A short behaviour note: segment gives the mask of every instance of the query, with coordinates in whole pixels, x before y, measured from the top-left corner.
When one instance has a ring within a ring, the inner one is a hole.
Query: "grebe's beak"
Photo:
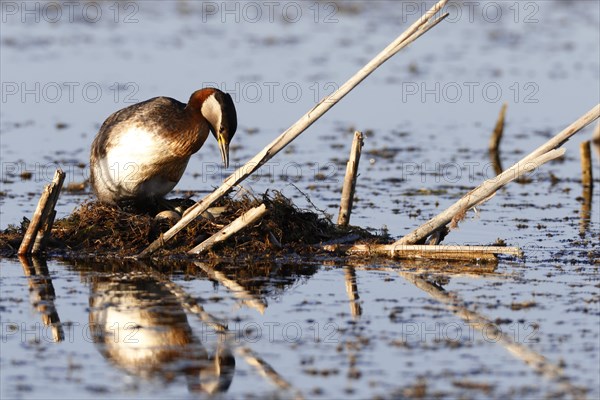
[[[229,144],[226,138],[223,134],[218,134],[218,144],[223,162],[226,169],[229,165]]]

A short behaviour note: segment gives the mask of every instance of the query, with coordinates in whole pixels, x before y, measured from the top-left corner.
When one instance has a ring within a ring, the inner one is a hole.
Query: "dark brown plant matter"
[[[224,211],[215,217],[199,218],[174,237],[156,256],[182,256],[193,247],[209,237],[253,207],[265,202],[269,212],[265,217],[253,226],[245,229],[211,250],[206,257],[241,257],[260,258],[293,254],[304,255],[314,255],[322,251],[315,245],[352,234],[371,242],[378,241],[378,237],[361,228],[353,227],[339,227],[321,214],[297,208],[291,201],[278,192],[267,192],[260,198],[246,196],[236,199],[225,197],[213,206]],[[172,223],[154,218],[158,209],[144,210],[131,205],[121,207],[90,201],[84,203],[69,216],[55,221],[47,251],[49,255],[80,257],[103,255],[120,256],[135,256],[168,229]],[[25,218],[21,226],[11,226],[0,233],[0,256],[14,256],[29,222]],[[172,206],[182,205],[189,206],[190,200],[169,200]]]
[[[206,269],[217,272],[241,285],[249,293],[261,297],[276,297],[284,293],[285,289],[309,278],[318,271],[321,265],[319,262],[307,262],[262,260],[246,263],[242,261],[237,263],[232,263],[227,260],[212,259],[206,262],[200,262],[181,259],[165,258],[158,258],[142,261],[138,260],[100,257],[92,258],[66,258],[62,260],[68,268],[81,273],[81,279],[89,284],[108,275],[125,277],[138,275],[149,276],[158,281],[171,284],[172,275],[185,275],[187,280],[193,277],[212,278],[195,263],[202,263]]]

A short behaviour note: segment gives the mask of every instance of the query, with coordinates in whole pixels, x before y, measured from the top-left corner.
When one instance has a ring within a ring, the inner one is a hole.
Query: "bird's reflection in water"
[[[181,303],[164,283],[149,276],[138,273],[129,273],[104,276],[97,276],[92,279],[89,320],[94,339],[103,356],[130,373],[147,379],[158,378],[170,383],[180,376],[185,376],[189,390],[195,392],[213,393],[226,391],[231,384],[236,362],[228,349],[219,343],[214,355],[210,356],[204,346],[192,331]]]

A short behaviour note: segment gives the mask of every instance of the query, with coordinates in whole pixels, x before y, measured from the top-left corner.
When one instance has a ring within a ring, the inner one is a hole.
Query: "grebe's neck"
[[[177,137],[171,143],[172,151],[176,152],[179,156],[190,156],[200,149],[208,136],[211,127],[209,122],[202,113],[203,104],[213,93],[215,89],[202,89],[193,93],[184,109],[185,120],[187,121],[185,129],[178,133]]]

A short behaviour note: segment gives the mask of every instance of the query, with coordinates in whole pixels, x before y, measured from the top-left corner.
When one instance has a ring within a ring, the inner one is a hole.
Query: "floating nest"
[[[264,203],[269,211],[261,220],[211,249],[206,256],[211,257],[240,257],[261,258],[294,254],[301,255],[313,255],[321,252],[319,244],[351,235],[374,243],[384,239],[361,228],[336,226],[326,215],[297,208],[291,201],[278,192],[267,192],[260,198],[246,196],[236,199],[225,197],[175,236],[155,255],[160,256],[180,256],[215,233],[250,209]],[[55,221],[47,248],[48,255],[76,257],[103,256],[135,256],[170,228],[176,222],[171,219],[157,217],[158,208],[142,209],[133,205],[110,206],[93,201],[82,203],[69,217]],[[14,256],[30,221],[25,219],[20,226],[10,226],[0,234],[0,256]],[[194,203],[189,200],[178,199],[169,201],[173,209],[184,209]]]

